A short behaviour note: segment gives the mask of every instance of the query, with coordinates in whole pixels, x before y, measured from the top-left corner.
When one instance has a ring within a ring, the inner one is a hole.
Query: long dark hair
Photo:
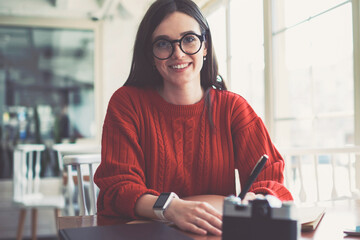
[[[201,78],[201,86],[206,90],[212,87],[219,89],[226,90],[225,84],[221,77],[218,74],[218,65],[213,47],[211,33],[207,21],[196,4],[190,0],[157,0],[149,8],[141,22],[137,33],[135,42],[132,62],[129,77],[123,86],[134,86],[143,88],[150,87],[157,87],[163,85],[163,81],[161,76],[153,64],[152,45],[152,35],[157,26],[159,25],[166,16],[174,12],[181,12],[194,18],[199,23],[201,31],[205,36],[207,47],[207,55],[200,74]]]

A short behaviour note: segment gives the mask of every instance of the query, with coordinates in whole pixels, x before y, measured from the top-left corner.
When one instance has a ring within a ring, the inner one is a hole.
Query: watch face
[[[158,198],[153,207],[153,208],[158,209],[162,209],[169,197],[171,193],[162,193]]]

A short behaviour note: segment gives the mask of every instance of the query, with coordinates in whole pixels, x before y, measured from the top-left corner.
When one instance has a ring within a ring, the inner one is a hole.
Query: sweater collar
[[[186,105],[176,105],[165,101],[155,89],[151,89],[151,93],[154,104],[159,110],[170,114],[181,115],[193,115],[200,114],[204,111],[205,101],[204,97],[198,102],[194,104]]]

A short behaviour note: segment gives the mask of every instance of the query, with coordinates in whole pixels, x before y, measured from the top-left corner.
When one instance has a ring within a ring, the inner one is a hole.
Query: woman
[[[208,203],[214,200],[215,204],[223,201],[224,196],[235,194],[235,167],[239,170],[241,184],[245,183],[258,159],[265,153],[269,156],[269,160],[246,196],[244,200],[253,199],[256,194],[271,194],[283,200],[291,200],[292,196],[283,185],[283,175],[284,161],[272,143],[263,123],[245,100],[240,96],[225,90],[226,86],[218,74],[218,67],[213,49],[210,28],[196,5],[190,0],[159,0],[154,2],[145,15],[139,27],[135,43],[131,72],[124,86],[117,90],[110,100],[103,128],[102,149],[102,162],[95,175],[95,181],[101,190],[98,199],[98,213],[103,215],[142,218],[160,219],[172,222],[181,229],[199,234],[208,234],[221,235],[222,215],[220,210]]]

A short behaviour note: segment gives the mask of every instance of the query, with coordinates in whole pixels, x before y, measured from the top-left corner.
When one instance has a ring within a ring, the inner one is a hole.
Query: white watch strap
[[[164,215],[163,212],[164,214],[164,210],[160,209],[162,210],[159,209],[155,209],[157,210],[154,210],[155,215],[161,220],[163,221],[167,221],[167,220]]]

